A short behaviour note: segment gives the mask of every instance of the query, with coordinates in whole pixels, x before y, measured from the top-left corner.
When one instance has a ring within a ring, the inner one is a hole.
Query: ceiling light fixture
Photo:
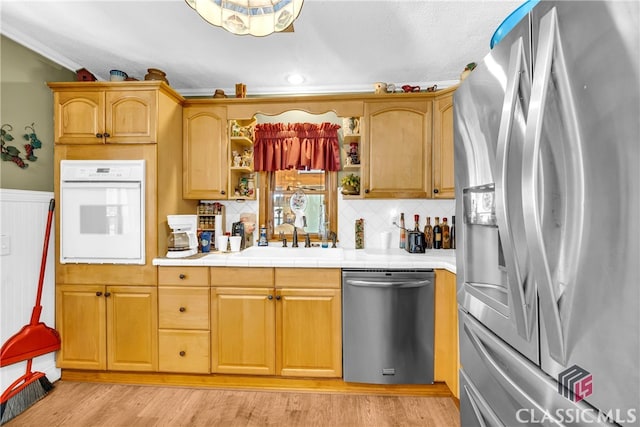
[[[304,82],[304,80],[305,80],[303,76],[299,74],[289,74],[291,75],[287,76],[287,80],[290,84],[294,85],[298,85]]]
[[[256,36],[265,36],[273,33],[287,30],[298,16],[303,4],[303,0],[185,0],[187,4],[199,13],[205,20],[214,25],[219,26],[234,34],[241,35],[250,34]]]

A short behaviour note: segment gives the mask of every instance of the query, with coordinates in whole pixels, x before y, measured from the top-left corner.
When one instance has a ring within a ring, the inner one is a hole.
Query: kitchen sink
[[[277,246],[253,246],[248,248],[237,254],[239,256],[257,258],[323,258],[338,259],[342,257],[342,248],[327,248],[315,247],[305,248],[303,245],[297,248]]]

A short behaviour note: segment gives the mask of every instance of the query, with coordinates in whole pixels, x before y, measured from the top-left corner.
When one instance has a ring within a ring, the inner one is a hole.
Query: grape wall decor
[[[28,141],[28,143],[23,145],[26,152],[26,159],[22,158],[20,149],[12,145],[6,145],[15,139],[11,134],[13,127],[9,124],[3,124],[0,129],[1,153],[1,157],[3,161],[11,161],[23,169],[29,167],[25,160],[32,162],[37,161],[37,156],[34,155],[34,150],[42,147],[42,143],[37,137],[35,129],[35,123],[24,127],[26,132],[23,136],[24,140]]]

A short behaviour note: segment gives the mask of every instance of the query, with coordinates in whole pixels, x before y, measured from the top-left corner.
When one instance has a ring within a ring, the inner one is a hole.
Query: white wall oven
[[[145,264],[145,160],[62,160],[60,167],[60,263],[113,264]]]

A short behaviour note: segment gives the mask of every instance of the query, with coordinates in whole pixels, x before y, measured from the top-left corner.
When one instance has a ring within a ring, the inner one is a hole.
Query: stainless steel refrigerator
[[[541,1],[498,43],[456,91],[454,98],[456,212],[462,223],[458,226],[457,275],[461,369],[460,374],[460,409],[462,426],[569,425],[640,425],[640,109],[640,3],[636,1]]]

